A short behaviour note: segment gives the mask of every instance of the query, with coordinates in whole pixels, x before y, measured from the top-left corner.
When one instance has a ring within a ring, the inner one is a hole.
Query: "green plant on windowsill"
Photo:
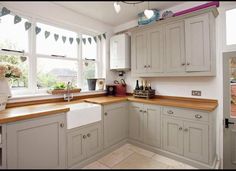
[[[52,86],[47,92],[51,94],[64,94],[68,91],[67,88],[67,84],[63,82],[58,82]],[[75,93],[77,93],[81,91],[81,89],[76,87],[76,86],[73,85],[69,87],[69,91]]]

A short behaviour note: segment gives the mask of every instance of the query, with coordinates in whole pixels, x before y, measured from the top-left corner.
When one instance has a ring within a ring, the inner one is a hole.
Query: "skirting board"
[[[142,148],[156,153],[178,161],[181,162],[185,163],[194,167],[201,169],[218,169],[217,166],[219,167],[219,161],[217,161],[216,156],[213,162],[212,166],[195,161],[175,154],[167,151],[162,150],[158,148],[153,147],[142,143],[131,139],[128,139],[128,143],[138,146]]]

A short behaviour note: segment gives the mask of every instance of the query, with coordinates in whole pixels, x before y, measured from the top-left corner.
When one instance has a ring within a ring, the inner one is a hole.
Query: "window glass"
[[[82,39],[84,39],[85,37],[86,41],[85,44],[82,40],[82,58],[85,59],[97,59],[97,44],[94,40],[92,36],[84,35],[82,35]],[[88,40],[88,38],[91,38],[91,44]]]
[[[95,78],[96,76],[96,63],[92,62],[90,62],[84,61],[83,64],[82,77],[83,81],[82,79],[83,85],[82,90],[88,90],[88,88],[87,79],[91,78]]]
[[[37,26],[41,28],[41,32],[38,33],[36,37],[36,52],[37,54],[52,55],[58,55],[72,58],[76,58],[78,57],[77,53],[78,45],[76,40],[77,36],[78,35],[74,32],[63,29],[48,25],[40,23],[37,23]],[[50,34],[46,39],[45,37],[45,31],[50,32]],[[62,37],[63,36],[67,37],[66,38],[65,43],[63,42]],[[58,37],[57,42],[54,36],[55,33],[56,35],[57,33]],[[69,40],[70,37],[74,39],[73,40],[72,45]]]
[[[227,10],[226,13],[226,44],[229,45],[236,44],[236,19],[235,21],[236,17],[236,7],[235,9]]]
[[[72,84],[77,86],[77,82],[78,82],[77,78],[78,68],[78,62],[73,60],[52,59],[44,58],[38,58],[37,65],[37,86],[39,89],[42,88],[47,88],[51,87],[57,83],[61,83],[62,82],[66,83],[70,81]]]
[[[18,89],[27,88],[28,86],[28,58],[26,56],[22,56],[4,55],[0,54],[0,63],[4,62],[5,63],[9,63],[13,65],[18,67],[21,71],[22,72],[22,76],[19,78],[12,78],[11,77],[10,82],[12,89]]]
[[[26,52],[28,52],[28,31],[25,30],[25,28],[24,24],[27,20],[23,18],[22,19],[20,23],[14,24],[14,16],[10,15],[6,15],[1,17],[0,18],[0,49],[8,49],[21,51],[23,50]]]

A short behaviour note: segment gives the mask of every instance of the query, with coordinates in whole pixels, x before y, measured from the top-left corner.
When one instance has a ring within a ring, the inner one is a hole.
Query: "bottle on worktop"
[[[139,81],[137,79],[136,82],[135,90],[140,90],[139,83]]]

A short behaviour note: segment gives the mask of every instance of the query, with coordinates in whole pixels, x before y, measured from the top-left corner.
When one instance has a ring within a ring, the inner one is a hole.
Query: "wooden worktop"
[[[218,105],[218,104],[217,100],[207,99],[199,99],[182,97],[162,96],[155,96],[157,97],[152,99],[136,98],[131,96],[123,97],[109,97],[103,96],[105,97],[100,97],[84,99],[84,101],[98,104],[102,104],[102,105],[125,101],[138,102],[142,103],[159,105],[166,106],[180,107],[194,109],[208,111],[213,111]]]
[[[21,107],[17,107],[9,108],[5,110],[0,112],[0,124],[29,119],[38,117],[66,112],[67,112],[71,109],[66,105],[70,104],[74,104],[82,102],[87,102],[99,104],[104,105],[109,104],[126,101],[136,102],[166,106],[180,107],[207,111],[212,111],[216,108],[218,104],[217,100],[207,99],[200,99],[180,97],[164,96],[156,96],[156,98],[151,99],[135,98],[132,96],[119,97],[109,96],[101,96],[103,97],[88,98],[77,100],[72,101],[68,103],[69,102],[59,102],[36,105],[27,106]]]
[[[38,117],[43,116],[54,114],[63,113],[63,112],[67,112],[71,109],[68,107],[63,105],[53,104],[44,104],[40,105],[35,105],[22,107],[10,108],[0,112],[0,124],[17,121],[34,118]]]

